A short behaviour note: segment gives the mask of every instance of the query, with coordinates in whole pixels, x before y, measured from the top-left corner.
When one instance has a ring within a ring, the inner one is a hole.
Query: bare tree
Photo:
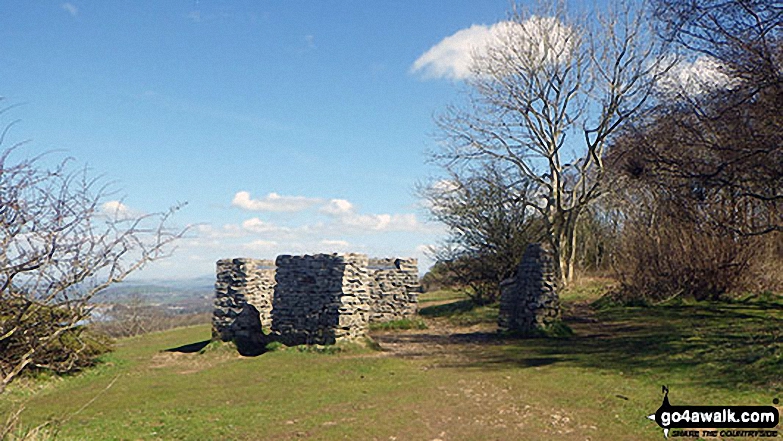
[[[686,2],[671,0],[655,0],[661,37],[675,43],[683,58],[692,60],[690,66],[703,68],[691,81],[667,82],[668,101],[648,117],[631,125],[614,155],[630,175],[667,189],[667,193],[682,200],[683,214],[696,214],[717,229],[728,230],[728,234],[757,235],[783,231],[783,143],[781,106],[783,102],[783,5],[775,2],[752,0],[698,0]]]
[[[15,146],[0,152],[0,394],[25,369],[34,367],[63,372],[79,365],[88,346],[82,339],[82,323],[91,314],[91,298],[105,288],[120,281],[149,262],[165,257],[172,251],[170,245],[185,232],[174,231],[166,226],[176,207],[164,213],[134,214],[127,212],[121,204],[115,204],[113,210],[107,210],[108,188],[86,170],[73,168],[67,158],[51,168],[46,168],[42,157],[12,161]],[[63,349],[60,353],[52,354],[53,347]]]
[[[505,174],[510,188],[530,181],[536,186],[539,197],[528,202],[526,208],[537,212],[544,223],[550,244],[557,257],[562,283],[567,284],[573,278],[577,238],[577,222],[588,206],[602,194],[604,175],[603,155],[607,141],[623,123],[639,114],[645,107],[657,81],[669,68],[673,60],[664,57],[662,47],[652,34],[642,6],[624,2],[615,10],[578,19],[568,12],[561,1],[541,5],[533,12],[515,11],[487,51],[475,54],[471,78],[468,82],[468,103],[465,107],[450,106],[438,121],[447,145],[432,156],[451,174],[462,175],[476,169],[470,164],[491,163]]]
[[[783,222],[783,117],[780,111],[783,100],[783,4],[758,0],[653,0],[658,36],[673,43],[671,50],[678,53],[682,61],[662,83],[658,93],[664,98],[655,110],[625,126],[622,135],[615,137],[606,157],[608,172],[619,179],[614,188],[622,200],[623,224],[618,271],[624,296],[644,297],[655,300],[680,295],[714,299],[728,293],[778,288],[779,246]]]
[[[452,282],[471,288],[469,293],[476,304],[490,303],[496,300],[500,282],[511,275],[518,263],[519,258],[528,243],[540,240],[542,236],[541,221],[536,219],[536,213],[526,208],[534,188],[532,184],[510,186],[505,176],[490,164],[485,164],[481,170],[477,170],[466,176],[452,174],[449,178],[419,189],[419,193],[427,201],[433,218],[447,226],[449,235],[444,244],[435,251],[435,259],[445,266],[444,270],[453,276]]]

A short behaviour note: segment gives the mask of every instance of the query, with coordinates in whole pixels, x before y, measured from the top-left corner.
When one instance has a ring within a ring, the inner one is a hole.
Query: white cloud
[[[432,254],[436,247],[434,245],[428,244],[419,244],[415,249],[416,253],[423,255]]]
[[[730,88],[736,81],[722,71],[719,61],[709,56],[700,56],[700,57],[693,61],[681,61],[673,66],[659,82],[658,87],[661,92],[672,95],[683,94],[693,96],[723,88]]]
[[[78,14],[78,8],[74,5],[72,3],[66,2],[68,3],[64,3],[61,5],[62,9],[69,13],[72,17],[76,17]]]
[[[457,190],[461,187],[459,185],[456,181],[449,179],[442,179],[435,182],[431,185],[432,189],[438,192],[452,192]]]
[[[423,223],[412,213],[363,213],[352,203],[345,199],[320,199],[304,198],[311,209],[306,216],[280,216],[271,220],[262,215],[249,217],[234,223],[221,224],[197,224],[191,229],[192,235],[179,243],[178,256],[200,256],[200,259],[178,259],[187,262],[177,266],[176,273],[209,273],[214,271],[214,260],[232,256],[244,256],[262,258],[273,258],[280,253],[301,254],[324,252],[362,252],[374,256],[394,255],[407,256],[414,252],[421,259],[426,258],[416,244],[428,242],[433,243],[437,240],[436,235],[440,234],[439,225]],[[290,202],[291,197],[275,196],[254,200],[245,192],[244,198],[240,191],[233,204],[245,205],[250,209],[269,209],[270,204],[279,209],[282,202]],[[122,211],[131,210],[117,201],[106,208]],[[160,268],[160,272],[168,275],[173,271]]]
[[[425,228],[418,220],[415,214],[405,213],[407,214],[354,214],[350,214],[339,218],[339,222],[341,226],[360,230],[379,231],[418,231]]]
[[[314,42],[314,36],[309,34],[305,35],[303,39],[306,45],[306,50],[313,50],[317,48],[317,47]]]
[[[415,61],[411,69],[412,74],[421,72],[424,78],[443,78],[461,80],[471,76],[471,68],[473,61],[473,52],[478,51],[483,51],[492,37],[491,27],[483,25],[473,25],[469,28],[460,30],[454,34],[445,38],[428,50]]]
[[[254,240],[254,241],[244,244],[243,248],[250,251],[264,251],[276,248],[278,244],[274,241],[264,240]]]
[[[240,226],[233,224],[226,224],[220,229],[216,228],[209,224],[197,224],[193,230],[200,239],[218,239],[237,238],[246,235],[246,232]]]
[[[352,203],[344,199],[332,199],[319,210],[326,214],[337,216],[344,215],[353,212],[354,207]]]
[[[492,47],[505,46],[516,48],[513,55],[527,61],[553,63],[565,61],[571,51],[569,46],[575,43],[575,35],[573,30],[552,17],[543,17],[533,16],[523,22],[501,21],[490,26],[482,25],[473,25],[445,38],[428,50],[415,61],[411,68],[411,73],[421,73],[424,78],[443,78],[457,80],[464,80],[474,75],[473,65],[476,58],[486,56]]]
[[[249,192],[245,191],[241,191],[236,193],[232,201],[232,205],[248,211],[294,212],[306,209],[321,202],[320,199],[309,198],[301,196],[282,196],[275,193],[270,193],[262,199],[252,199]]]
[[[101,205],[101,210],[103,214],[115,219],[128,219],[141,216],[144,214],[132,209],[120,201],[116,200],[112,200],[106,202]]]
[[[427,244],[421,244],[416,246],[414,251],[410,256],[418,258],[418,268],[421,275],[425,274],[434,265],[435,261],[433,257],[435,251],[437,247],[435,245]]]
[[[341,248],[346,248],[350,246],[350,243],[344,240],[335,240],[325,239],[320,241],[320,244],[328,247]]]
[[[242,224],[242,228],[248,232],[257,233],[266,233],[279,231],[280,227],[268,222],[265,222],[256,217],[249,219],[245,220]]]
[[[332,199],[322,206],[320,211],[335,218],[335,224],[331,226],[336,227],[342,231],[349,230],[372,231],[415,231],[420,230],[422,226],[414,214],[360,214],[355,212],[355,206],[347,200],[343,199]]]

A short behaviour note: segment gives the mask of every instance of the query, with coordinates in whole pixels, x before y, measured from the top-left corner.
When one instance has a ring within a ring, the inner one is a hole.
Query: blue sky
[[[22,104],[3,116],[2,124],[19,118],[10,140],[31,140],[17,155],[31,155],[56,149],[105,176],[123,196],[121,208],[135,214],[159,211],[184,200],[189,204],[174,218],[178,226],[196,224],[173,258],[151,265],[137,276],[175,278],[212,274],[215,259],[237,256],[271,258],[282,253],[355,251],[377,256],[414,256],[423,259],[423,247],[436,243],[443,235],[442,227],[430,223],[414,193],[414,185],[436,171],[425,163],[426,151],[435,145],[433,115],[457,99],[461,78],[456,64],[463,63],[471,36],[468,31],[414,66],[419,58],[458,32],[504,19],[509,4],[506,0],[388,2],[372,1],[68,1],[4,1],[0,9],[0,77],[5,104]]]

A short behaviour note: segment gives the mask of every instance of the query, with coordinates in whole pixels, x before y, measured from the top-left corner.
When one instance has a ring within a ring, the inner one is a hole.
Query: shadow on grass
[[[196,353],[200,351],[206,347],[211,341],[210,339],[198,342],[167,349],[165,349],[165,352],[192,353]]]
[[[453,335],[451,341],[455,344],[468,341],[485,342],[482,348],[465,349],[465,362],[456,365],[485,368],[526,367],[560,363],[640,374],[668,375],[688,378],[697,383],[712,387],[733,388],[748,386],[763,387],[779,392],[783,389],[783,309],[779,303],[749,304],[701,303],[691,305],[639,308],[615,308],[597,312],[593,321],[565,319],[575,332],[574,336],[555,338],[516,338],[498,335]]]
[[[470,300],[462,300],[445,304],[426,307],[421,309],[418,313],[422,316],[432,318],[437,317],[449,317],[458,314],[468,312],[478,307],[475,303]]]
[[[429,318],[442,318],[452,325],[461,326],[468,326],[480,324],[497,324],[498,304],[477,305],[470,300],[460,300],[454,302],[426,307],[422,308],[419,312],[421,316]]]
[[[266,341],[260,342],[256,340],[244,339],[236,339],[233,343],[208,340],[201,341],[163,350],[163,352],[192,353],[197,353],[210,350],[211,345],[219,346],[228,344],[232,346],[232,350],[235,349],[241,356],[253,357],[261,355],[266,352]]]

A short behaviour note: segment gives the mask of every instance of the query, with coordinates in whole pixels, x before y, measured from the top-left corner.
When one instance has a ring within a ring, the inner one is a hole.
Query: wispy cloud
[[[61,4],[61,8],[67,12],[73,17],[76,17],[78,14],[78,8],[73,4],[68,2]]]
[[[198,10],[193,10],[188,13],[187,18],[191,20],[192,22],[197,23],[201,22],[202,18],[201,17],[201,12]]]
[[[344,249],[350,246],[350,242],[343,240],[337,240],[325,239],[320,241],[321,244],[328,247],[332,247]]]
[[[306,50],[313,50],[317,48],[315,44],[315,39],[313,35],[309,34],[303,37],[306,46]]]
[[[277,242],[273,241],[265,240],[254,240],[254,241],[244,244],[243,248],[250,251],[265,251],[274,249],[278,246]]]
[[[204,105],[199,102],[187,99],[182,99],[175,97],[162,94],[154,90],[146,90],[133,96],[136,99],[145,100],[161,107],[169,111],[177,112],[192,115],[203,118],[215,119],[228,122],[234,124],[242,124],[257,129],[267,131],[271,130],[276,131],[287,131],[292,128],[275,120],[264,116],[255,114],[230,110],[212,106]]]
[[[245,191],[238,191],[235,195],[232,201],[232,205],[248,211],[292,212],[301,211],[323,202],[319,199],[311,198],[300,196],[282,196],[273,192],[260,199],[252,199],[249,192]]]

